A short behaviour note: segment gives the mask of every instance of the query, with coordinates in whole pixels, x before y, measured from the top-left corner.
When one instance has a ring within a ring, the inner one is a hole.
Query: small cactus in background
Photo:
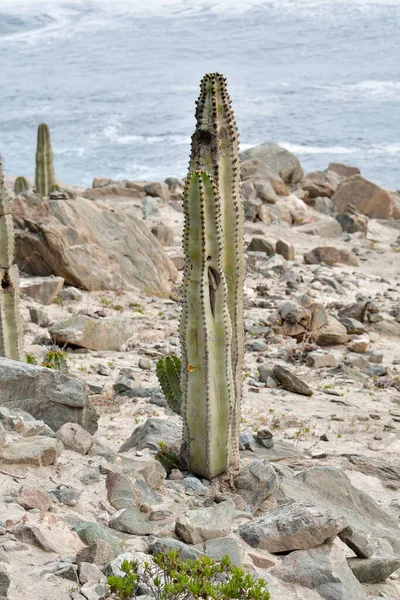
[[[25,177],[21,176],[19,176],[18,178],[17,176],[14,186],[14,191],[16,195],[19,195],[29,190],[29,186],[27,181]]]
[[[0,356],[16,360],[24,361],[23,352],[23,340],[22,323],[19,311],[19,283],[18,268],[14,263],[14,239],[12,215],[7,192],[5,188],[1,161],[0,163]]]
[[[38,128],[37,143],[35,180],[36,192],[42,196],[48,197],[55,185],[55,180],[53,162],[53,154],[51,144],[49,128],[46,124],[40,124]]]
[[[218,73],[204,75],[200,85],[200,93],[196,107],[196,128],[192,137],[191,154],[189,166],[190,171],[201,169],[208,171],[213,177],[218,189],[221,205],[221,226],[223,234],[222,266],[227,286],[227,301],[232,330],[231,354],[232,372],[234,382],[232,423],[233,463],[237,468],[239,463],[239,452],[238,441],[242,392],[242,368],[244,351],[243,302],[243,291],[245,267],[243,233],[244,217],[242,203],[240,197],[240,175],[239,138],[230,99],[227,90],[226,79]]]
[[[161,358],[157,361],[156,368],[157,376],[161,387],[169,406],[176,414],[181,415],[182,393],[180,388],[181,370],[181,362],[178,356],[173,355]]]

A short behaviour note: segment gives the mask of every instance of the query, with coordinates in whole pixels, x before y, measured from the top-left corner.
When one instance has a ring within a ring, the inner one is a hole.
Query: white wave
[[[354,154],[360,152],[360,148],[356,147],[336,146],[313,146],[297,144],[293,144],[282,140],[279,144],[291,152],[295,154],[311,155],[322,154],[335,154],[339,155],[346,154]]]
[[[103,132],[106,138],[107,138],[112,142],[121,145],[128,145],[136,142],[141,143],[148,144],[169,143],[175,145],[183,145],[190,144],[190,137],[175,134],[155,135],[155,136],[139,134],[133,134],[129,135],[125,134],[120,134],[119,129],[123,126],[109,125],[104,128]]]

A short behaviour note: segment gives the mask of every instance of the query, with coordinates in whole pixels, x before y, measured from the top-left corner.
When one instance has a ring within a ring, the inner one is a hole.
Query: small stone
[[[107,476],[106,480],[107,498],[111,505],[118,510],[125,508],[134,507],[139,508],[143,500],[142,494],[135,484],[133,480],[129,477],[120,473],[112,473]]]
[[[82,491],[73,488],[69,486],[60,485],[58,488],[49,491],[49,494],[54,497],[60,502],[68,506],[75,506],[81,495]]]
[[[11,583],[9,572],[9,568],[5,563],[1,562],[0,563],[0,598],[6,600],[7,600],[8,596],[8,590]]]
[[[146,358],[139,358],[138,364],[139,368],[143,369],[144,370],[151,370],[152,365],[152,361],[150,359]]]
[[[183,514],[177,517],[175,530],[176,534],[186,542],[192,544],[196,544],[211,539],[225,536],[229,533],[233,518],[234,504],[229,500],[210,507],[194,510],[190,510]]]
[[[170,480],[181,480],[183,479],[183,475],[181,471],[179,469],[175,468],[173,469],[172,469],[170,474],[169,477]]]
[[[374,554],[376,547],[375,543],[370,539],[361,531],[351,526],[348,526],[342,531],[338,533],[338,537],[355,553],[357,557],[362,558],[369,558]]]
[[[337,263],[340,263],[351,266],[359,266],[359,262],[357,256],[352,251],[345,249],[341,249],[333,246],[331,247],[326,246],[315,248],[311,251],[303,255],[305,264],[313,264],[324,263],[328,265],[333,265]]]
[[[287,390],[301,395],[309,396],[313,396],[313,390],[306,384],[295,375],[288,369],[283,366],[276,364],[273,369],[274,378]]]
[[[350,341],[347,346],[350,351],[356,353],[360,354],[364,354],[367,350],[369,345],[369,339],[365,337],[359,337],[361,338],[357,338]]]
[[[338,363],[336,358],[333,354],[329,353],[325,353],[317,351],[314,351],[307,354],[307,365],[311,367],[318,368],[316,369],[327,367],[335,367]]]
[[[225,555],[229,556],[232,565],[237,566],[241,564],[241,551],[238,542],[234,538],[226,537],[218,538],[206,541],[204,545],[204,552],[215,560],[220,561]]]
[[[79,566],[79,580],[82,585],[89,582],[105,582],[106,579],[99,567],[92,563],[86,562],[81,562]]]
[[[383,582],[393,573],[400,568],[400,556],[388,556],[382,557],[378,556],[374,556],[370,558],[348,558],[347,561],[353,573],[360,583],[369,584],[375,584]]]
[[[79,551],[76,556],[76,561],[78,565],[83,564],[93,564],[102,569],[114,559],[118,556],[119,550],[116,542],[112,545],[106,541],[101,539],[92,541],[88,546],[86,546]]]
[[[36,488],[27,486],[23,486],[20,491],[16,501],[21,506],[27,510],[37,509],[45,513],[51,507],[53,503],[52,499],[50,495]]]
[[[367,367],[365,368],[365,372],[369,375],[373,377],[377,376],[378,377],[386,376],[388,373],[387,369],[385,366],[378,364],[373,364],[369,363]]]
[[[254,438],[252,433],[251,432],[243,431],[245,432],[240,432],[239,437],[239,450],[249,450],[254,452],[256,450],[256,446]]]
[[[340,322],[336,319],[330,315],[328,315],[327,324],[320,328],[317,332],[315,338],[315,342],[320,346],[325,346],[338,345],[345,344],[348,340],[348,335],[345,326]]]
[[[278,486],[277,477],[275,471],[267,459],[256,459],[247,464],[234,479],[234,483],[239,495],[243,497],[247,503],[249,509],[253,512],[269,497],[275,492]],[[267,436],[262,439],[270,439]]]
[[[359,335],[365,333],[366,333],[366,329],[364,325],[359,321],[353,318],[348,317],[344,317],[340,319],[341,322],[346,328],[347,333],[351,335],[355,335],[353,334]]]
[[[203,552],[180,541],[172,538],[163,538],[161,539],[157,539],[153,545],[150,550],[153,555],[170,550],[177,550],[182,561],[195,560],[202,556]]]
[[[250,243],[247,248],[246,252],[250,251],[259,252],[265,253],[268,256],[273,256],[275,253],[275,244],[267,239],[263,236],[253,236]]]
[[[181,483],[185,489],[185,492],[187,495],[204,496],[208,495],[209,490],[198,478],[194,477],[186,477],[181,480]]]
[[[68,286],[64,288],[58,293],[58,297],[64,300],[69,300],[78,302],[82,300],[83,296],[82,292],[77,288],[72,286]]]
[[[29,307],[29,312],[31,321],[34,323],[39,325],[43,327],[47,327],[50,323],[50,321],[46,310],[36,307]]]
[[[109,527],[132,535],[148,535],[152,529],[152,523],[136,508],[124,508],[115,513],[111,518],[109,522]]]
[[[279,239],[276,244],[276,253],[284,257],[285,260],[290,261],[294,261],[295,259],[295,249],[293,245],[281,239]]]
[[[104,600],[107,598],[108,594],[105,583],[99,582],[90,582],[85,584],[81,587],[80,591],[84,597],[88,600]]]
[[[66,423],[60,427],[56,434],[57,439],[61,441],[67,449],[71,450],[83,455],[87,454],[90,450],[93,444],[93,439],[91,435],[77,423]]]

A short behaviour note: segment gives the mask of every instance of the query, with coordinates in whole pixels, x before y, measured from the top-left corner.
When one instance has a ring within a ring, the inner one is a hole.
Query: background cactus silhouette
[[[35,178],[36,192],[43,196],[48,196],[54,188],[55,184],[55,180],[53,162],[53,155],[49,129],[46,124],[40,124],[38,128],[37,141]]]

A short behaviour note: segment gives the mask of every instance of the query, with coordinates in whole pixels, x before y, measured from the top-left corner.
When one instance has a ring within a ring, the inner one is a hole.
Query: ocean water
[[[194,125],[194,104],[202,74],[214,70],[226,74],[244,149],[271,139],[297,154],[305,170],[325,169],[331,160],[359,166],[366,177],[390,189],[400,189],[400,0],[4,0],[0,0],[0,149],[7,174],[33,176],[37,125],[44,120],[51,128],[57,179],[70,183],[89,185],[95,176],[160,180],[168,176],[185,176],[187,166],[190,140]]]

